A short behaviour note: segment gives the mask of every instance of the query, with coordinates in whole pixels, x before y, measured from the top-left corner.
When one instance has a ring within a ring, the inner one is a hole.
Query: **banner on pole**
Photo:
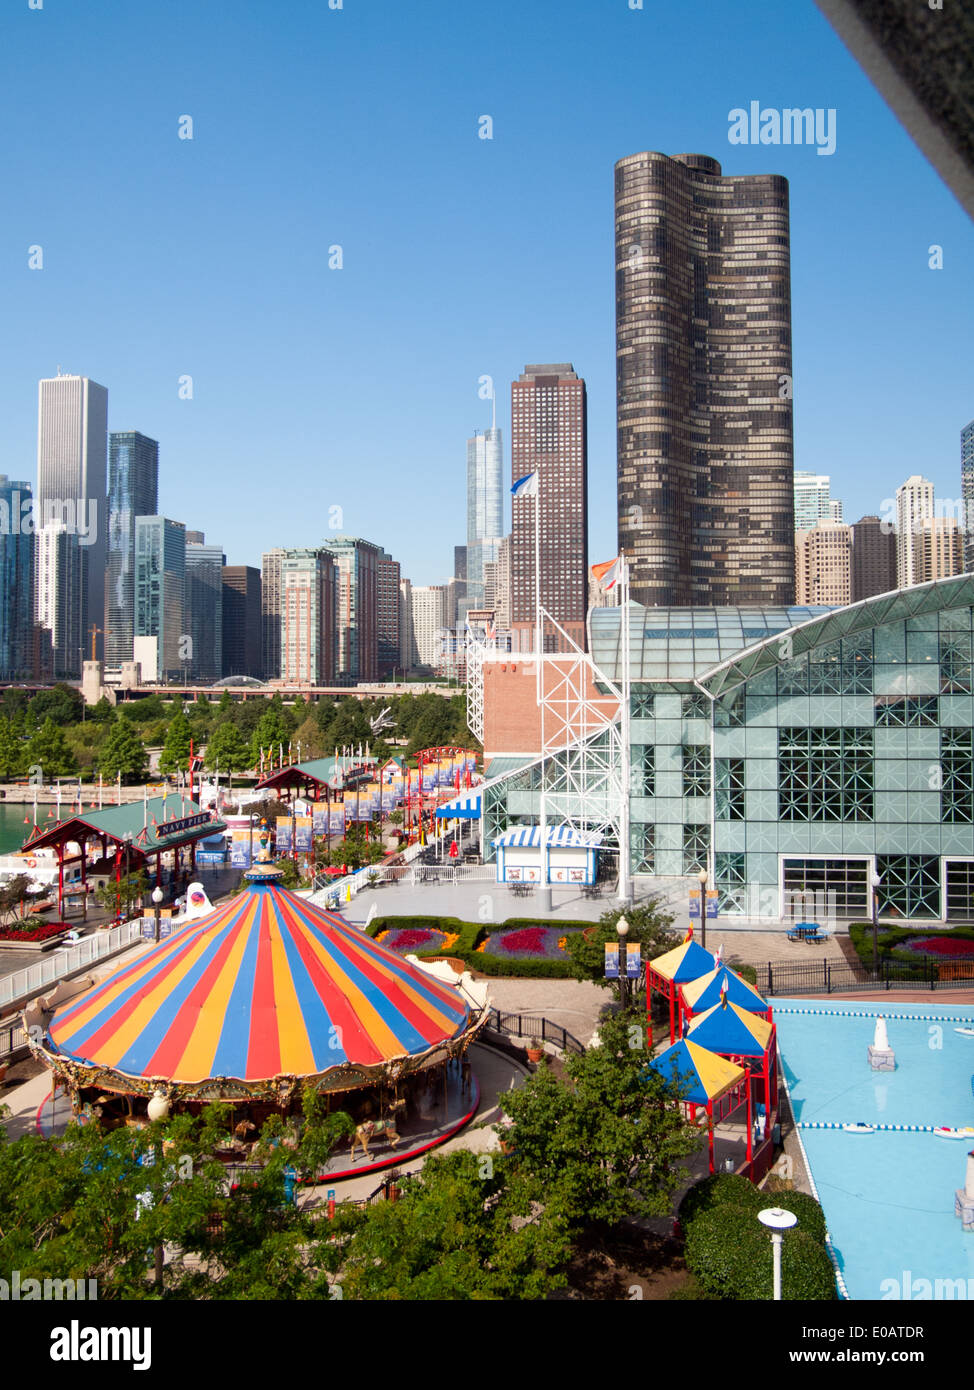
[[[604,947],[605,969],[605,978],[610,979],[619,979],[619,942],[606,942]]]
[[[291,817],[279,816],[276,820],[276,833],[275,852],[278,854],[290,852],[292,848],[291,823]]]
[[[295,818],[295,850],[302,852],[309,852],[313,849],[312,830],[312,816],[304,815]]]
[[[639,979],[641,975],[641,943],[627,943],[626,950],[626,979]]]

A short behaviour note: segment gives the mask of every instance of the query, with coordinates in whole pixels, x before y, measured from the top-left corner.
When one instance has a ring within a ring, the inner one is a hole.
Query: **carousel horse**
[[[405,1101],[400,1099],[389,1105],[390,1114],[384,1119],[365,1121],[357,1126],[351,1140],[352,1160],[356,1155],[356,1146],[360,1143],[367,1158],[369,1155],[369,1142],[373,1137],[384,1136],[390,1147],[395,1147],[401,1141],[396,1126],[396,1115],[405,1108]]]

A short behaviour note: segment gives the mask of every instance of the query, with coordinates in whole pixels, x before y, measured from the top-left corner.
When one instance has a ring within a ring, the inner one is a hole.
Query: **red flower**
[[[545,929],[537,927],[516,930],[506,934],[500,938],[501,945],[508,951],[537,956],[543,954],[545,935]]]
[[[948,956],[965,956],[974,955],[974,941],[956,938],[926,937],[912,940],[908,943],[908,949],[918,953]]]

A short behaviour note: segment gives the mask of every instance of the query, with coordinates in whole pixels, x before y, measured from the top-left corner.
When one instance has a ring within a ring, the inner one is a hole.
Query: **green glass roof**
[[[76,837],[70,832],[82,825],[119,843],[129,839],[134,847],[145,853],[166,851],[193,840],[219,833],[227,828],[222,821],[212,819],[197,803],[175,794],[166,797],[156,797],[67,816],[49,827],[42,827],[40,834],[29,841],[30,848],[54,845]],[[203,817],[196,825],[185,825],[197,817]]]

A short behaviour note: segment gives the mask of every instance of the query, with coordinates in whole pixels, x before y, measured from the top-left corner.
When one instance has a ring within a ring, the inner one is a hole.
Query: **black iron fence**
[[[876,970],[844,960],[796,961],[770,962],[756,967],[757,975],[756,987],[761,994],[782,996],[811,993],[828,993],[866,989],[877,990],[921,989],[933,991],[965,988],[974,990],[974,962],[945,961],[936,957],[924,956],[912,962],[881,959]]]
[[[504,1012],[492,1007],[490,1011],[488,1027],[494,1031],[508,1036],[549,1041],[563,1052],[584,1053],[586,1049],[580,1041],[562,1027],[544,1018]]]

